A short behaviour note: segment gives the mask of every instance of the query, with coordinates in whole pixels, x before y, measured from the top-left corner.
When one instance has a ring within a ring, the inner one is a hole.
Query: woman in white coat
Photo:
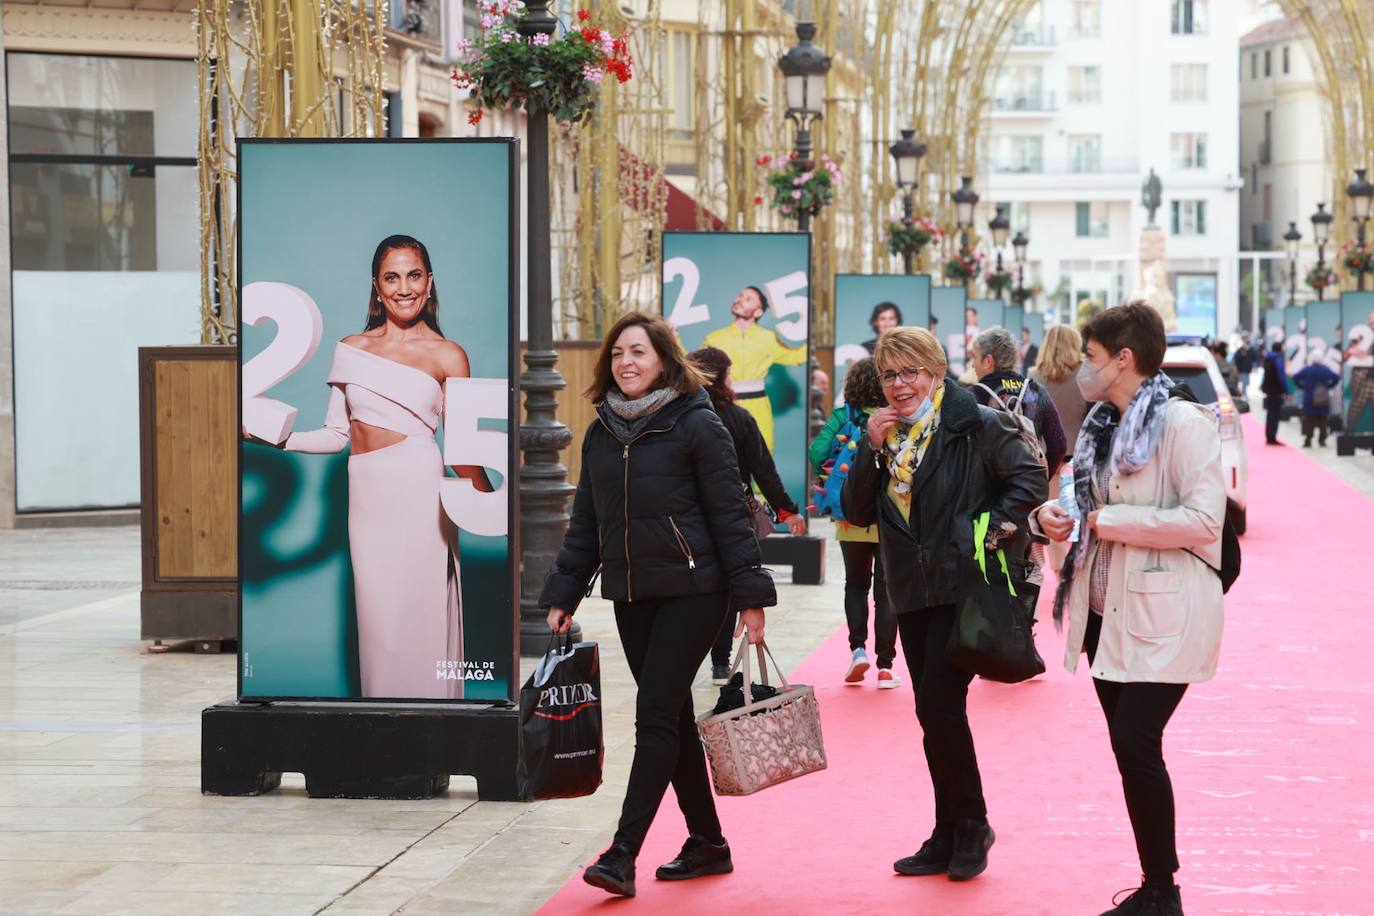
[[[1173,877],[1177,869],[1173,788],[1162,756],[1162,734],[1188,685],[1210,679],[1215,673],[1222,631],[1221,544],[1225,499],[1217,423],[1209,409],[1173,393],[1173,383],[1160,370],[1167,344],[1160,314],[1141,301],[1104,311],[1083,329],[1085,360],[1077,375],[1085,399],[1098,402],[1084,421],[1074,453],[1075,497],[1084,523],[1063,565],[1053,608],[1057,624],[1068,618],[1066,668],[1075,671],[1080,653],[1086,652],[1099,701],[1106,717],[1143,872],[1142,887],[1107,914],[1182,915],[1180,894]],[[1031,514],[1032,532],[1066,542],[1074,524],[1065,509],[1050,501]]]

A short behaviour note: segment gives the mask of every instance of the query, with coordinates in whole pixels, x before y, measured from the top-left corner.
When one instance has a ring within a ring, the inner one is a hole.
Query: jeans
[[[1266,442],[1272,444],[1277,442],[1277,435],[1281,418],[1281,414],[1284,403],[1284,399],[1280,397],[1265,396],[1264,403],[1266,414]]]
[[[703,595],[615,603],[615,619],[629,667],[638,686],[635,727],[635,751],[615,841],[637,855],[670,782],[689,831],[717,842],[722,838],[704,752],[697,732],[691,691],[695,676],[726,616],[727,594],[721,592]]]
[[[1169,879],[1179,869],[1175,833],[1175,804],[1171,781],[1162,756],[1162,734],[1169,720],[1183,698],[1187,685],[1143,682],[1119,683],[1094,678],[1094,686],[1108,725],[1111,744],[1122,780],[1124,795],[1143,873],[1146,878]],[[1101,615],[1091,613],[1084,645],[1092,665],[1101,629]]]
[[[851,651],[865,647],[868,636],[869,599],[870,587],[873,595],[875,648],[878,669],[891,668],[896,654],[897,618],[888,598],[879,547],[877,542],[839,541],[845,569],[844,603]]]
[[[935,798],[936,825],[951,826],[956,819],[986,819],[986,807],[966,709],[968,687],[973,675],[947,661],[946,650],[956,611],[953,605],[942,605],[897,616],[903,653],[909,669],[916,700],[916,712],[923,731],[923,744]]]

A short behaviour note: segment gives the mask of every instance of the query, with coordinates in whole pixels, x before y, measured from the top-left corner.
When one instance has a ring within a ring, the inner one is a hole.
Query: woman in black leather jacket
[[[764,607],[776,604],[774,584],[761,563],[732,440],[711,406],[701,371],[685,359],[670,326],[659,317],[632,312],[615,323],[602,344],[588,397],[598,404],[598,417],[583,437],[581,475],[565,540],[540,597],[552,631],[566,631],[599,566],[603,598],[613,600],[618,631],[637,686],[635,752],[620,821],[612,846],[583,874],[586,882],[616,894],[634,896],[635,859],[670,781],[690,834],[678,858],[656,870],[659,879],[678,880],[732,871],[730,851],[722,835],[695,721],[691,692],[693,680],[728,612],[739,609],[751,642],[763,641]]]
[[[990,512],[989,543],[1003,547],[1016,576],[1025,577],[1024,565],[1011,558],[1024,557],[1028,540],[1028,513],[1046,499],[1047,477],[1005,412],[982,407],[961,386],[945,382],[946,360],[937,339],[924,329],[896,328],[882,336],[874,352],[888,406],[873,412],[840,497],[846,520],[855,525],[879,524],[879,541],[889,597],[897,613],[901,646],[910,672],[935,799],[935,828],[918,853],[894,862],[894,870],[905,875],[947,874],[951,880],[967,880],[983,872],[994,835],[989,825],[966,708],[967,690],[973,676],[949,662],[945,654],[954,620],[960,561],[973,555],[973,520],[984,511]]]

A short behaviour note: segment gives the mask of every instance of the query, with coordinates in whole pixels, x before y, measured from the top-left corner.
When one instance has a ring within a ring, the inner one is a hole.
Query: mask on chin
[[[920,420],[931,410],[933,403],[931,396],[927,395],[912,414],[899,414],[903,422],[909,424],[914,424]]]

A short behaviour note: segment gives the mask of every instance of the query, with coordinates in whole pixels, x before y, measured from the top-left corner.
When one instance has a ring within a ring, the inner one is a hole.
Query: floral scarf
[[[910,505],[914,475],[926,448],[938,428],[944,389],[942,385],[934,391],[931,409],[899,436],[899,430],[906,425],[904,421],[893,427],[887,434],[885,445],[889,455],[888,470],[893,479],[888,489],[905,507]]]

